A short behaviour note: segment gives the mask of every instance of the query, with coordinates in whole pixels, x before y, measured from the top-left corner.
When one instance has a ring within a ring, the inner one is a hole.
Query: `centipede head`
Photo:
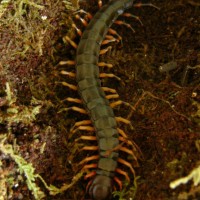
[[[92,199],[97,200],[110,200],[112,195],[112,179],[109,177],[102,175],[96,175],[89,189],[89,193],[92,198]]]

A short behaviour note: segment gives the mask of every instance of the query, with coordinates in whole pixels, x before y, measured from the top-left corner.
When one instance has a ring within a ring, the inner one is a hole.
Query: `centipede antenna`
[[[151,3],[140,3],[142,2],[135,4],[132,6],[137,7],[147,7],[145,6],[149,7],[152,7],[158,10],[160,10],[160,8]]]

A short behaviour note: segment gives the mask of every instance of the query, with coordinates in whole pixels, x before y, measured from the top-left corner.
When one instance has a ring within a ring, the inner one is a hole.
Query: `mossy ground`
[[[62,60],[74,59],[75,51],[70,45],[64,43],[62,39],[66,34],[78,42],[71,25],[72,8],[66,8],[67,2],[51,0],[45,1],[12,0],[0,7],[0,109],[0,199],[44,199],[67,200],[84,198],[86,182],[75,173],[77,165],[72,161],[71,152],[81,147],[73,144],[73,140],[69,140],[69,130],[76,121],[86,118],[77,113],[64,111],[67,106],[74,105],[61,101],[67,97],[78,97],[76,93],[62,86],[59,82],[63,81],[74,82],[58,73],[64,68],[69,71],[74,67],[61,67],[57,64]],[[129,190],[125,191],[124,199],[133,198],[137,200],[166,200],[199,199],[200,189],[191,183],[181,186],[174,190],[169,187],[169,182],[186,175],[194,168],[199,165],[200,157],[200,68],[200,5],[198,1],[186,0],[150,1],[160,8],[160,11],[150,7],[134,8],[129,11],[139,16],[143,23],[143,27],[134,19],[120,18],[133,25],[135,33],[123,26],[113,26],[123,38],[123,46],[113,44],[113,50],[101,59],[114,65],[112,72],[121,78],[121,82],[111,79],[105,80],[103,84],[116,88],[120,95],[121,100],[128,102],[133,106],[135,110],[122,106],[116,110],[116,114],[129,119],[134,126],[134,130],[124,127],[129,136],[140,148],[144,158],[139,161],[139,166],[135,170],[138,177],[136,185]],[[160,73],[159,66],[172,61],[176,61],[178,67],[166,73]],[[70,188],[63,193],[54,187],[62,188],[63,185]],[[93,6],[83,5],[85,9],[94,10],[95,1]],[[49,187],[45,187],[39,176],[40,175]],[[85,156],[82,154],[73,160],[80,160]],[[81,22],[75,21],[79,27]],[[77,2],[73,1],[73,7]]]

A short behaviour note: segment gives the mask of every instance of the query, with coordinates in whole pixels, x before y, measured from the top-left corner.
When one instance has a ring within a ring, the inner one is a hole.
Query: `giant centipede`
[[[98,11],[92,18],[81,36],[80,42],[76,48],[76,56],[75,63],[76,74],[70,73],[62,70],[62,74],[66,74],[76,78],[77,86],[65,82],[62,84],[69,87],[72,89],[77,90],[81,98],[79,99],[68,98],[69,101],[80,103],[84,106],[84,109],[74,106],[71,108],[74,110],[86,114],[90,117],[90,120],[85,120],[76,123],[71,131],[74,133],[78,130],[86,130],[95,132],[95,136],[81,136],[81,140],[97,140],[98,146],[87,146],[83,147],[83,150],[97,150],[98,154],[86,158],[81,161],[81,164],[85,164],[82,170],[88,169],[93,170],[85,176],[85,179],[90,178],[87,187],[88,192],[92,199],[99,200],[111,199],[114,185],[116,182],[120,189],[122,189],[122,181],[117,177],[117,173],[125,176],[126,180],[130,182],[130,179],[128,173],[118,167],[119,162],[129,168],[133,175],[135,174],[132,164],[120,157],[120,151],[125,152],[133,156],[134,161],[138,161],[135,152],[138,151],[134,142],[130,141],[124,131],[118,127],[118,121],[129,123],[129,121],[120,117],[115,117],[113,109],[116,104],[114,103],[110,104],[109,99],[114,98],[114,95],[106,95],[105,90],[111,91],[111,88],[101,88],[101,78],[107,75],[101,75],[99,71],[99,56],[101,52],[100,49],[101,45],[115,20],[127,10],[133,6],[134,0],[111,0]],[[69,38],[67,39],[73,46],[77,46]],[[91,161],[96,161],[96,163],[88,164]],[[128,148],[124,145],[129,145],[131,149]],[[71,62],[65,62],[69,64]]]

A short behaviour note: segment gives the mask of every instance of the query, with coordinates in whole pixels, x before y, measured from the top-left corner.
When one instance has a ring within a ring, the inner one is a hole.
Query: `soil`
[[[74,79],[59,73],[63,70],[75,72],[73,66],[59,65],[59,61],[73,60],[76,52],[74,48],[63,39],[66,35],[78,44],[79,38],[72,26],[73,22],[84,31],[84,28],[79,19],[75,19],[72,9],[67,2],[51,0],[45,1],[28,1],[18,0],[9,2],[5,7],[3,14],[0,13],[0,133],[0,188],[0,199],[49,199],[53,200],[90,199],[86,193],[87,180],[82,176],[78,178],[80,167],[78,163],[87,156],[92,156],[93,152],[79,152],[82,147],[92,144],[84,141],[75,142],[75,140],[88,132],[80,131],[73,135],[69,132],[76,122],[86,119],[89,117],[69,109],[73,106],[80,106],[76,103],[71,103],[65,100],[67,97],[80,98],[76,92],[62,85],[62,81],[75,84]],[[101,71],[113,73],[122,80],[111,78],[103,79],[101,85],[116,89],[122,101],[127,103],[116,107],[115,115],[131,120],[132,128],[127,125],[120,125],[130,140],[137,144],[141,152],[138,156],[138,165],[134,167],[136,175],[135,182],[126,187],[113,199],[156,200],[181,200],[200,199],[200,186],[194,186],[192,181],[181,185],[174,189],[169,186],[172,181],[186,176],[200,164],[200,3],[196,0],[152,0],[151,3],[160,9],[150,6],[134,7],[127,11],[140,18],[142,23],[136,18],[120,16],[119,20],[129,23],[134,30],[124,25],[115,24],[111,26],[122,36],[122,42],[111,44],[112,48],[108,53],[100,57],[101,61],[113,64],[113,69],[101,69]],[[37,185],[35,193],[27,182],[27,177],[16,159],[16,154],[24,159],[27,165],[31,164],[34,169],[34,175],[39,174],[47,184],[60,188],[65,184],[69,186],[67,190],[53,195],[37,175],[31,180]],[[97,2],[92,0],[81,4],[83,9],[94,14],[98,8]],[[37,197],[33,194],[42,191],[46,197]],[[125,167],[121,166],[128,174],[132,178],[130,170]],[[72,1],[74,7],[78,2]],[[141,1],[145,4],[150,1]],[[10,153],[11,148],[14,154]]]

